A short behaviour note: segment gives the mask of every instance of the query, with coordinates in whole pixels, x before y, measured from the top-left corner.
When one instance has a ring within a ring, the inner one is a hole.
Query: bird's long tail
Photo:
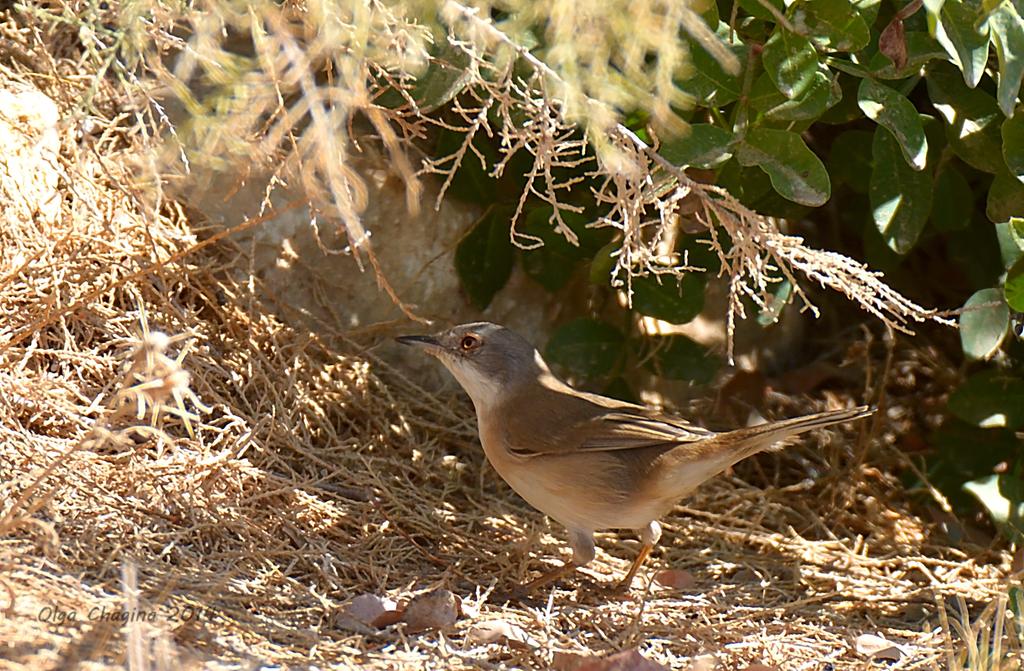
[[[855,408],[825,412],[743,428],[722,434],[718,437],[723,443],[737,446],[736,462],[756,453],[770,448],[778,442],[811,430],[822,428],[836,424],[859,419],[872,415],[876,410],[868,406],[860,406]]]
[[[668,453],[664,479],[659,484],[672,496],[678,496],[689,491],[704,481],[734,464],[754,454],[771,448],[784,439],[815,429],[870,416],[876,410],[865,405],[853,409],[831,411],[753,426],[719,434],[712,438],[680,446]]]

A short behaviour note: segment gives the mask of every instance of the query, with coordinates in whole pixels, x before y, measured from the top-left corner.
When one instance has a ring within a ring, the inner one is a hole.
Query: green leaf
[[[840,99],[836,104],[825,111],[819,119],[820,122],[831,124],[844,124],[861,118],[862,115],[857,103],[857,89],[860,78],[841,73],[836,76],[839,87]]]
[[[994,224],[994,228],[1004,269],[1008,269],[1013,266],[1022,255],[1022,252],[1015,239],[1012,229],[1012,222],[1008,221]]]
[[[1003,143],[1002,150],[1004,160],[1011,173],[1020,181],[1024,182],[1024,115],[1017,115],[1004,121],[1001,127],[1001,134]]]
[[[617,257],[612,255],[618,252],[621,246],[621,241],[617,240],[612,240],[595,254],[591,262],[589,272],[589,281],[594,284],[604,286],[608,286],[611,279],[611,274],[616,262]]]
[[[852,8],[849,0],[806,0],[808,1],[794,5],[792,20],[794,24],[806,29],[802,31],[821,47],[830,51],[856,52],[867,46],[870,40],[870,32],[868,24],[856,10]]]
[[[691,124],[687,135],[667,140],[659,149],[659,154],[677,166],[694,166],[704,168],[709,168],[717,166],[730,158],[730,146],[734,137],[731,132],[711,124]]]
[[[900,148],[893,136],[884,128],[876,128],[872,149],[874,165],[870,180],[869,197],[871,202],[875,224],[890,248],[900,254],[906,254],[915,244],[927,220],[931,208],[932,192],[931,179],[927,174],[910,169],[900,157]]]
[[[968,183],[959,170],[950,164],[945,164],[935,183],[931,219],[934,230],[946,232],[965,229],[970,223],[974,207],[974,194]]]
[[[811,208],[784,198],[773,188],[771,178],[764,170],[756,166],[744,167],[735,159],[728,161],[719,172],[717,183],[720,187],[725,189],[749,208],[763,215],[794,220],[798,220],[807,215]]]
[[[945,254],[968,280],[971,287],[976,289],[994,286],[999,283],[999,278],[1004,272],[999,246],[993,229],[983,220],[975,220],[965,229],[946,233],[943,237]]]
[[[721,266],[721,259],[711,245],[710,235],[684,234],[678,237],[675,252],[680,255],[680,262],[685,258],[686,264],[692,267],[703,268],[707,274],[717,274]],[[720,229],[716,231],[718,243],[726,250],[730,249],[731,242],[724,230]]]
[[[949,396],[948,407],[954,415],[967,422],[983,428],[1004,428],[1016,430],[1024,425],[1024,380],[1003,374],[1001,371],[989,369],[972,375]]]
[[[740,7],[750,15],[754,17],[768,21],[775,22],[775,15],[771,12],[762,4],[762,0],[739,0]],[[781,14],[785,14],[785,5],[784,0],[766,0]]]
[[[969,357],[975,359],[988,359],[998,350],[1009,329],[1010,313],[1001,290],[997,288],[988,288],[976,292],[965,302],[959,321],[961,342],[964,353]]]
[[[1019,620],[1024,617],[1024,589],[1016,586],[1011,586],[1008,591],[1009,603],[1009,607],[1014,616]]]
[[[762,326],[768,326],[778,321],[783,309],[789,300],[792,293],[793,285],[787,278],[776,284],[775,289],[768,295],[767,307],[759,312],[757,319],[758,323]]]
[[[1020,443],[1011,431],[999,428],[983,429],[954,418],[948,418],[940,428],[929,436],[929,443],[935,447],[934,459],[930,465],[930,470],[942,484],[947,486],[951,494],[956,498],[957,490],[965,481],[991,474],[995,466],[1020,450]]]
[[[845,183],[853,190],[858,193],[868,193],[870,177],[872,170],[872,146],[873,136],[871,132],[860,130],[850,130],[842,133],[833,141],[829,155],[829,172],[833,180]]]
[[[986,214],[993,223],[1007,221],[1012,217],[1021,215],[1024,211],[1024,185],[1004,168],[1001,172],[996,175],[989,190],[986,208]]]
[[[625,338],[619,330],[609,324],[588,318],[581,318],[561,326],[552,334],[545,349],[545,359],[549,362],[562,367],[574,374],[591,379],[602,377],[611,374],[621,361],[625,353]]]
[[[737,148],[737,159],[745,166],[757,165],[768,175],[775,190],[786,199],[813,207],[819,206],[827,202],[831,194],[831,187],[827,171],[821,161],[806,145],[799,135],[790,131],[762,128],[752,128]]]
[[[982,22],[983,14],[982,3],[974,0],[950,0],[943,4],[935,29],[936,38],[962,72],[965,83],[971,88],[976,87],[983,75],[988,56],[989,41],[988,26]]]
[[[816,119],[830,107],[838,103],[842,97],[841,88],[830,80],[828,76],[819,71],[814,74],[814,78],[809,88],[799,98],[791,100],[782,95],[775,87],[770,77],[766,74],[762,74],[752,87],[748,100],[753,109],[763,112],[765,119],[776,121],[792,121]]]
[[[525,234],[539,238],[544,242],[542,246],[521,252],[521,262],[525,273],[539,283],[546,289],[553,292],[561,288],[569,281],[579,261],[588,256],[587,251],[581,245],[574,245],[561,233],[557,230],[551,220],[553,213],[553,207],[545,204],[530,210],[520,231]],[[562,219],[579,241],[587,232],[586,225],[590,221],[584,215],[566,211],[561,211]]]
[[[986,510],[996,525],[1013,541],[1018,540],[1022,532],[1021,520],[1024,515],[1024,503],[1019,491],[1022,486],[1020,479],[1008,473],[991,475],[964,483],[963,489],[975,497]],[[1006,490],[1018,490],[1015,496],[1007,495]]]
[[[1024,251],[1024,218],[1012,217],[1009,221],[1009,230],[1012,239],[1020,250]]]
[[[712,354],[703,346],[684,336],[682,335],[658,337],[659,343],[655,352],[648,362],[650,367],[659,377],[675,380],[687,380],[700,384],[705,384],[711,381],[721,365],[721,360]]]
[[[720,16],[718,6],[716,0],[698,0],[691,5],[692,10],[697,12],[708,26],[717,26],[720,20]]]
[[[818,69],[817,51],[807,38],[788,31],[780,26],[765,44],[761,55],[764,68],[780,92],[790,99],[796,98],[804,93],[811,84]]]
[[[675,324],[687,323],[696,317],[703,308],[704,300],[705,278],[702,273],[685,273],[680,280],[670,275],[659,276],[652,274],[646,276],[632,278],[632,308],[641,314]]]
[[[852,8],[859,12],[866,22],[870,25],[874,23],[878,16],[881,0],[851,0]]]
[[[952,149],[963,160],[974,168],[993,174],[1003,170],[1004,162],[1001,155],[1002,143],[999,126],[1004,121],[995,99],[980,89],[971,89],[966,86],[961,75],[950,63],[931,65],[925,78],[929,95],[935,107],[947,122],[946,134]]]
[[[694,97],[697,103],[706,107],[720,107],[737,100],[741,94],[742,86],[738,76],[725,71],[714,57],[695,42],[690,42],[690,57],[694,72],[689,79],[677,83],[682,91]],[[715,33],[721,41],[742,63],[745,59],[747,48],[732,32],[728,24],[720,23]]]
[[[868,220],[863,228],[862,235],[865,262],[873,269],[880,271],[890,278],[890,281],[897,282],[900,275],[905,272],[901,267],[904,257],[891,249],[887,241],[879,231],[871,216],[870,209],[870,202],[865,208]]]
[[[473,138],[473,145],[485,158],[487,165],[482,165],[480,160],[471,149],[467,149],[451,183],[448,193],[461,200],[487,205],[496,201],[498,197],[498,180],[491,176],[490,171],[498,159],[497,152],[481,132]],[[445,129],[439,135],[434,155],[439,156],[450,156],[460,149],[465,139],[465,134]]]
[[[788,199],[781,195],[771,186],[771,182],[767,175],[761,170],[756,168],[750,168],[746,171],[762,176],[769,184],[769,189],[759,198],[749,203],[749,207],[760,214],[767,216],[794,221],[798,221],[804,219],[812,208]]]
[[[1024,259],[1020,259],[1008,270],[1004,286],[1004,296],[1009,306],[1016,312],[1024,312]]]
[[[767,194],[773,191],[770,178],[765,172],[758,168],[741,166],[738,160],[730,160],[719,170],[717,184],[726,190],[748,207],[752,207],[755,202]]]
[[[999,64],[997,95],[999,106],[1006,117],[1012,117],[1024,74],[1024,21],[1014,3],[1004,0],[996,6],[995,11],[990,15],[988,23]]]
[[[928,154],[926,160],[927,166],[934,166],[938,171],[940,160],[948,146],[948,143],[944,133],[946,125],[943,120],[932,115],[922,113],[920,117],[925,133],[928,144]]]
[[[858,90],[858,104],[864,114],[889,130],[898,142],[906,162],[916,170],[923,170],[926,164],[928,145],[921,119],[915,107],[906,97],[889,87],[869,79],[864,79]]]
[[[474,306],[481,310],[488,306],[496,293],[505,285],[512,271],[515,258],[515,249],[510,238],[510,210],[506,208],[495,208],[481,219],[456,247],[454,262],[461,286]]]
[[[410,94],[422,112],[429,112],[449,102],[464,89],[472,80],[472,71],[468,68],[469,58],[464,50],[453,47],[445,40],[439,52],[431,61],[425,73],[418,77]]]

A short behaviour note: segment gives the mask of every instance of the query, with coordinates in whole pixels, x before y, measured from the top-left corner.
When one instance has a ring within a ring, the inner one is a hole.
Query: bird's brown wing
[[[510,452],[521,457],[589,452],[630,450],[660,446],[665,448],[713,437],[715,433],[677,418],[664,415],[648,408],[595,395],[578,393],[568,389],[546,388],[539,393],[534,388],[529,399],[519,399],[515,405],[522,411],[529,407],[525,415],[534,419],[528,424],[514,420],[505,422],[503,428],[504,438]]]

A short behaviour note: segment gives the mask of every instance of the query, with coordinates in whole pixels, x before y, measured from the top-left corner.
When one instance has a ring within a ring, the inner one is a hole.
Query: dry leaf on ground
[[[551,667],[557,671],[667,671],[667,667],[644,658],[636,649],[623,651],[604,657],[589,657],[572,653],[556,653]]]
[[[457,622],[460,612],[459,600],[453,593],[446,589],[437,589],[417,596],[412,599],[405,609],[402,618],[407,625],[407,632],[417,632],[432,629],[443,629]]]
[[[690,572],[684,570],[672,569],[667,569],[656,572],[654,576],[654,582],[659,585],[673,589],[680,590],[693,588],[696,584],[696,580]]]
[[[530,637],[522,627],[504,620],[492,620],[478,624],[471,628],[467,635],[467,641],[472,644],[503,643],[513,648],[524,649],[532,649],[537,647],[537,642]]]
[[[689,668],[689,671],[711,671],[717,667],[717,659],[715,655],[711,654],[704,654],[692,658]]]
[[[870,634],[863,634],[858,636],[855,642],[855,647],[858,653],[874,659],[898,661],[901,657],[909,654],[908,650],[903,646],[893,642],[889,641],[882,636]]]
[[[347,614],[359,622],[379,628],[393,624],[401,619],[402,612],[394,600],[367,593],[356,597],[351,601],[346,609]]]

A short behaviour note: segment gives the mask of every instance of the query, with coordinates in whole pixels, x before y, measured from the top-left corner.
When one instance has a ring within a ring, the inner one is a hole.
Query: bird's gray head
[[[548,370],[536,349],[526,340],[515,332],[500,325],[487,322],[477,322],[457,326],[432,336],[403,336],[396,339],[400,343],[419,347],[440,360],[449,370],[470,396],[478,409],[497,405],[503,396],[519,385],[535,380]]]

